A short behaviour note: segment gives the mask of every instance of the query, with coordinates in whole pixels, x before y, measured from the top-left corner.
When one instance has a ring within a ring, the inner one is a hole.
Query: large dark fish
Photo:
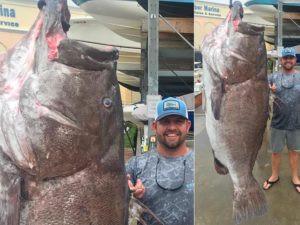
[[[128,197],[123,155],[122,107],[115,65],[119,53],[114,49],[98,50],[72,41],[68,39],[62,28],[62,20],[69,20],[69,13],[66,0],[47,0],[35,23],[27,35],[12,49],[5,54],[0,55],[0,205],[0,225],[69,225],[73,224],[80,225],[127,225]]]
[[[250,25],[241,21],[243,14],[242,4],[235,1],[225,21],[212,32],[206,36],[202,44],[202,52],[204,60],[204,85],[206,105],[206,126],[210,141],[215,157],[215,167],[218,173],[223,174],[229,173],[234,184],[233,216],[236,223],[266,213],[266,201],[263,193],[259,185],[251,173],[259,150],[262,142],[268,116],[268,103],[269,91],[267,79],[266,60],[267,60],[264,40],[263,35],[264,28]]]

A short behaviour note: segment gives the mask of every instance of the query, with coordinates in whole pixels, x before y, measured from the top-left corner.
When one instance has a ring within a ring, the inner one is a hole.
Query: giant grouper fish
[[[0,56],[0,203],[0,225],[90,225],[122,225],[127,224],[128,194],[123,155],[123,115],[119,87],[116,76],[116,60],[118,56],[118,51],[112,47],[101,50],[89,47],[68,39],[62,28],[62,24],[67,24],[70,16],[66,0],[46,0],[32,28],[16,46]]]
[[[251,25],[241,21],[243,14],[242,4],[239,2],[234,2],[230,12],[223,23],[206,36],[202,44],[202,51],[204,62],[204,82],[206,121],[206,127],[215,158],[215,167],[217,172],[221,174],[230,174],[234,186],[233,205],[233,216],[236,223],[264,214],[266,211],[266,201],[263,193],[259,185],[253,176],[252,172],[258,152],[261,146],[268,116],[268,109],[269,89],[267,79],[266,60],[267,60],[264,40],[263,35],[264,28]]]

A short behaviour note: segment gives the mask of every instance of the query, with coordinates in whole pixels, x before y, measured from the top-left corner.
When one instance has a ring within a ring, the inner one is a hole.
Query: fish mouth
[[[245,34],[254,35],[260,35],[263,31],[264,33],[264,28],[265,27],[261,26],[252,25],[242,21],[242,20],[244,16],[244,12],[243,7],[241,2],[237,1],[235,1],[232,6],[231,11],[231,20],[234,31]]]
[[[66,33],[69,28],[70,14],[67,4],[67,1],[61,0],[55,0],[57,1],[51,0],[47,0],[45,4],[46,4],[44,11],[45,17],[48,17],[47,18],[44,22],[44,26],[47,44],[49,49],[48,57],[50,60],[54,60],[58,55],[58,46],[61,41],[67,38]]]
[[[231,7],[232,17],[233,20],[241,20],[243,17],[244,16],[244,12],[242,4],[240,1],[235,1]]]
[[[67,1],[61,0],[57,0],[55,1],[51,0],[47,0],[45,3],[47,9],[48,19],[46,27],[46,29],[48,32],[52,32],[53,29],[64,29],[64,25],[65,27],[68,23],[69,25],[70,17],[70,13],[67,5]]]

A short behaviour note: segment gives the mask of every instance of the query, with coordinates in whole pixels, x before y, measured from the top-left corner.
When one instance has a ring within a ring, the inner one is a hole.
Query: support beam
[[[170,17],[165,19],[179,32],[183,34],[193,34],[194,30],[194,19],[192,18],[170,18]],[[160,32],[164,32],[175,33],[175,31],[171,29],[169,25],[167,25],[161,18],[159,21],[159,30]],[[143,20],[142,23],[142,32],[147,32],[148,30],[148,25],[146,20]]]
[[[277,48],[283,47],[282,46],[282,17],[283,5],[281,1],[278,1],[278,16],[277,25],[278,23],[277,30]]]
[[[150,0],[152,1],[148,1],[148,67],[147,65],[148,71],[148,96],[151,95],[158,95],[158,73],[159,63],[158,59],[159,33],[159,0]],[[151,127],[153,120],[154,119],[150,118],[148,120],[148,139],[152,134],[153,136],[153,131]],[[150,107],[148,103],[147,101],[148,107]]]

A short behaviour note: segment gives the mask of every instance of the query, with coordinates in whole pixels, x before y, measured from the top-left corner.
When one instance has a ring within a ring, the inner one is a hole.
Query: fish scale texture
[[[121,215],[122,213],[122,207],[124,199],[115,197],[113,205],[109,200],[113,197],[110,196],[112,183],[115,181],[110,178],[119,179],[122,177],[115,177],[111,174],[107,174],[103,176],[97,176],[93,173],[102,173],[98,171],[92,172],[90,168],[89,168],[67,177],[49,181],[38,184],[38,188],[35,192],[34,199],[28,201],[28,205],[29,213],[26,221],[22,221],[24,225],[49,225],[64,224],[69,225],[104,224],[112,224],[116,225],[124,223]],[[112,212],[119,212],[120,215],[117,214],[110,216]]]

